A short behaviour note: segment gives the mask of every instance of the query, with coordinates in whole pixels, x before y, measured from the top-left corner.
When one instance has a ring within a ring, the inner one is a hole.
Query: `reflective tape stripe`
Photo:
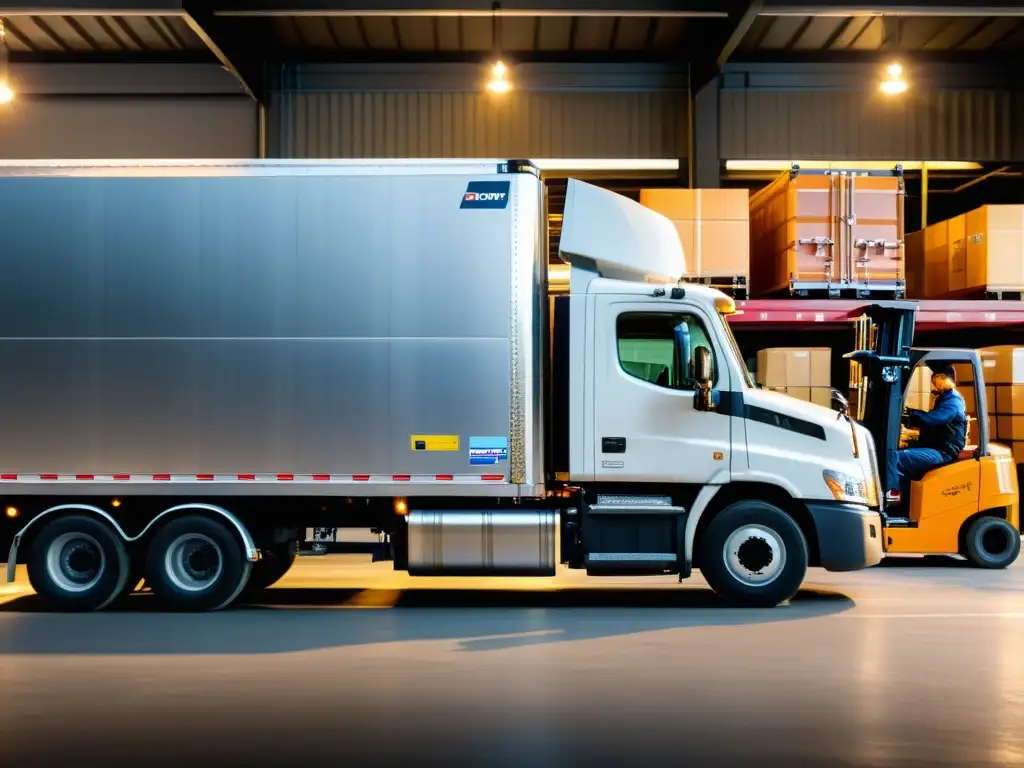
[[[43,473],[0,473],[0,482],[36,483],[42,481],[52,482],[107,483],[114,481],[129,483],[166,483],[215,482],[276,483],[281,482],[374,483],[491,482],[506,482],[506,475],[452,474],[411,475],[407,474],[383,475],[348,475],[314,474],[299,475],[290,473],[263,474],[251,473],[225,474],[175,474],[165,473],[143,474],[65,474]]]

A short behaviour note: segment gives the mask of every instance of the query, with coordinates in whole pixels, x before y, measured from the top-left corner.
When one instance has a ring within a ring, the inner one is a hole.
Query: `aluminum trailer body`
[[[535,173],[499,173],[498,161],[436,164],[269,164],[172,166],[88,168],[10,168],[0,179],[0,324],[4,328],[0,349],[0,409],[9,439],[0,448],[0,468],[26,493],[53,494],[53,482],[73,484],[77,495],[149,494],[482,495],[535,495],[542,481],[541,375],[547,252],[541,181]]]
[[[22,561],[35,588],[53,608],[92,611],[114,603],[144,580],[160,598],[178,609],[210,611],[257,593],[287,572],[306,529],[370,529],[382,536],[378,556],[413,574],[554,575],[558,562],[595,574],[688,574],[698,565],[716,592],[741,605],[774,605],[796,592],[810,564],[843,571],[872,565],[882,557],[877,461],[868,432],[835,412],[752,387],[727,322],[736,304],[717,290],[678,284],[686,266],[678,236],[669,220],[618,195],[572,179],[568,186],[559,255],[571,265],[570,296],[558,296],[549,337],[544,183],[529,162],[500,160],[21,162],[0,163],[0,422],[6,428],[0,450],[0,549],[8,551],[7,581]]]

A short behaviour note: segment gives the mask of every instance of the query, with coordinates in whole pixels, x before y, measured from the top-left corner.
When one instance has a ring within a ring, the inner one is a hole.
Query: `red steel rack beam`
[[[741,313],[730,317],[730,322],[738,328],[749,330],[754,326],[769,326],[777,329],[781,327],[828,326],[844,325],[861,314],[864,308],[875,302],[868,300],[842,300],[765,299],[736,302]],[[1003,327],[1013,325],[1024,325],[1024,301],[966,300],[917,300],[918,309],[915,324],[918,329],[988,327]]]

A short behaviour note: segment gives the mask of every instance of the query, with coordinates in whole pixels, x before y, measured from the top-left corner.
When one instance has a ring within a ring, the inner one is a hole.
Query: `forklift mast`
[[[863,316],[870,325],[871,333],[859,340],[858,349],[843,356],[861,365],[863,375],[857,413],[857,417],[874,438],[883,480],[883,490],[888,488],[887,461],[890,452],[898,450],[904,398],[912,367],[911,348],[913,342],[917,303],[910,301],[878,302],[865,308]]]

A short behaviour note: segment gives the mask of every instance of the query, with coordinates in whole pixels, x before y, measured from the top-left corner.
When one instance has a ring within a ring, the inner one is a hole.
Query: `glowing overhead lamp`
[[[512,89],[511,83],[508,77],[509,70],[506,64],[499,60],[491,67],[491,78],[487,85],[488,90],[492,92],[501,94],[506,93]]]
[[[885,74],[880,84],[880,90],[885,94],[891,96],[898,95],[906,92],[909,87],[904,77],[904,69],[902,65],[896,62],[892,62],[886,67]]]

